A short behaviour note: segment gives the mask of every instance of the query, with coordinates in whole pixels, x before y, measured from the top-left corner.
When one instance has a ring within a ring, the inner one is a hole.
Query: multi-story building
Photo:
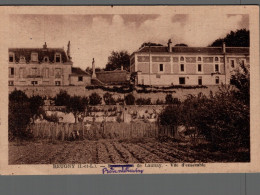
[[[68,44],[67,52],[65,52],[63,48],[48,48],[46,42],[43,46],[43,48],[9,48],[9,86],[56,86],[81,85],[90,85],[91,81],[91,76],[87,73],[79,68],[73,66],[73,62],[71,61],[70,50],[70,41]]]
[[[249,64],[249,47],[226,47],[224,42],[222,47],[191,47],[179,46],[171,47],[171,40],[168,41],[168,46],[146,46],[133,53],[130,58],[130,73],[136,73],[136,84],[145,85],[209,85],[230,84],[230,77],[232,73],[239,65],[239,63],[245,63]]]

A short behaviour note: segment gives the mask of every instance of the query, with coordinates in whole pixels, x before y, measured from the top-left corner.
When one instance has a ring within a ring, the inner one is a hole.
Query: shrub
[[[58,106],[65,106],[69,103],[70,95],[66,92],[68,91],[62,90],[60,90],[59,94],[56,95],[55,100],[55,105]]]
[[[89,104],[92,105],[98,105],[102,103],[102,97],[100,96],[95,92],[93,93],[89,96]]]
[[[151,105],[151,98],[139,98],[136,100],[136,104],[139,105]]]
[[[157,105],[163,105],[164,103],[164,101],[159,99],[160,98],[158,98],[155,103]]]
[[[106,92],[103,96],[104,101],[106,105],[115,105],[116,103],[115,99],[113,98],[112,94],[111,94],[107,92],[107,94]]]
[[[126,105],[134,105],[135,101],[135,97],[131,94],[127,94],[129,95],[125,96],[124,100],[125,100]]]

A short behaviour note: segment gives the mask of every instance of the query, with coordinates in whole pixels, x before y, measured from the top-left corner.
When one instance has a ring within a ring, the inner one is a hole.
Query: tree
[[[140,47],[139,49],[143,48],[141,47],[150,46],[164,46],[161,44],[150,42],[144,42]]]
[[[125,101],[126,105],[134,105],[135,101],[135,97],[131,94],[127,94],[129,95],[125,96]]]
[[[179,43],[181,44],[177,44],[174,46],[183,46],[188,47],[188,45],[183,43]]]
[[[103,96],[104,101],[106,105],[115,105],[116,103],[115,99],[113,98],[112,94],[111,94],[107,92],[107,94],[106,92]]]
[[[89,96],[89,104],[92,105],[97,105],[102,103],[102,97],[100,96],[95,92],[93,93]]]
[[[8,124],[9,140],[11,140],[16,137],[21,138],[26,138],[30,137],[30,133],[27,131],[27,127],[30,122],[31,114],[30,106],[27,95],[23,92],[19,90],[14,90],[9,96],[9,105],[8,120]]]
[[[59,94],[56,95],[55,100],[55,105],[58,106],[65,106],[69,103],[70,95],[66,92],[68,91],[62,90],[60,90]]]
[[[38,95],[37,96],[33,96],[29,98],[29,106],[33,121],[34,124],[34,122],[36,117],[41,116],[39,115],[44,115],[44,111],[41,107],[44,105],[44,101],[42,97]]]
[[[232,31],[223,38],[220,38],[216,40],[211,44],[208,46],[214,47],[218,47],[222,46],[222,43],[225,42],[227,47],[249,47],[250,45],[250,34],[249,30],[243,29],[239,29],[241,30]]]
[[[234,73],[231,77],[230,83],[235,86],[238,90],[235,90],[234,93],[235,97],[242,101],[246,104],[249,105],[250,99],[250,66],[242,63],[240,63],[238,68],[235,71],[235,75]]]
[[[105,69],[107,71],[112,71],[116,69],[120,69],[122,65],[124,69],[125,70],[129,71],[130,65],[130,56],[128,52],[126,51],[112,51],[110,56],[108,58],[108,62]]]
[[[67,105],[66,106],[66,112],[71,113],[69,112],[73,113],[73,114],[75,118],[75,123],[77,123],[79,114],[81,114],[85,112],[86,108],[86,103],[85,103],[83,98],[79,96],[72,96],[74,97],[70,97],[70,98]]]

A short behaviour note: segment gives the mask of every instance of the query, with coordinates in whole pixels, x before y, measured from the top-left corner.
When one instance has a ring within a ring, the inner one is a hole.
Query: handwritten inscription
[[[107,168],[103,168],[102,171],[103,174],[120,174],[124,173],[128,174],[126,173],[142,174],[143,172],[143,170],[138,168],[133,168],[133,165],[111,165]]]

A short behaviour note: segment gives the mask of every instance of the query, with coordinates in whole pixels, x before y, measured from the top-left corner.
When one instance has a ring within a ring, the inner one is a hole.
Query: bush
[[[180,102],[181,101],[177,98],[173,98],[172,94],[167,94],[165,98],[165,104],[179,104]]]
[[[158,98],[155,103],[157,105],[163,105],[165,102],[162,100],[161,100]]]
[[[125,96],[125,100],[124,98],[126,105],[134,105],[135,101],[135,97],[131,94],[127,94],[129,95]]]
[[[66,92],[68,91],[62,90],[60,90],[59,94],[56,95],[55,100],[55,105],[58,106],[65,106],[69,103],[70,95]]]
[[[89,97],[89,104],[92,105],[98,105],[102,103],[102,97],[98,95],[98,94],[94,92],[95,93],[92,93]]]
[[[19,90],[14,90],[9,96],[9,102],[8,123],[8,128],[9,140],[11,140],[14,138],[22,138],[22,139],[31,137],[31,134],[27,131],[27,127],[30,122],[31,116],[32,116],[30,106],[29,99],[25,93]]]
[[[116,103],[115,99],[113,98],[112,94],[111,94],[107,92],[107,94],[106,92],[103,96],[103,99],[106,105],[115,105]]]
[[[151,105],[152,103],[151,102],[151,98],[139,98],[136,100],[136,104],[139,105]]]

